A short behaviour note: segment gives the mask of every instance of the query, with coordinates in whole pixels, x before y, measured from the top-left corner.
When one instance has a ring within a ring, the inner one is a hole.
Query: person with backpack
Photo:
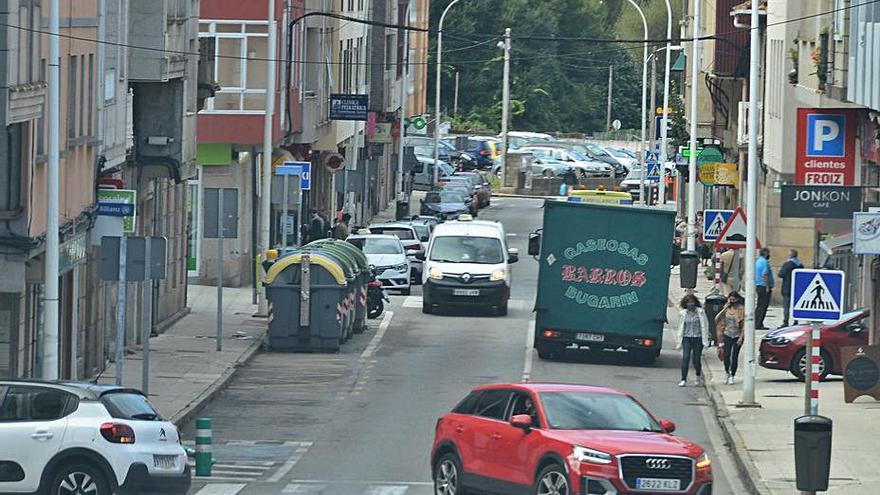
[[[783,305],[783,322],[781,327],[785,327],[789,326],[790,301],[792,285],[793,270],[804,268],[803,264],[798,258],[798,252],[794,249],[789,250],[789,258],[783,263],[778,272],[778,276],[782,281],[781,286],[781,290]]]

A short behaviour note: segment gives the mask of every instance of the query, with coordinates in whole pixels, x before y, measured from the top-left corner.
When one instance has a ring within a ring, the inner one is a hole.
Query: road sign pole
[[[116,323],[117,327],[116,334],[115,352],[116,376],[116,386],[123,386],[124,370],[125,345],[126,295],[126,291],[127,275],[126,271],[127,257],[127,237],[123,234],[120,238],[119,251],[119,264],[118,293]]]
[[[807,346],[805,356],[804,379],[805,385],[805,415],[818,415],[818,408],[820,373],[819,365],[821,357],[821,325],[818,321],[811,324],[811,336],[807,341]]]
[[[147,236],[145,246],[145,253],[146,267],[143,285],[144,291],[143,324],[143,328],[142,347],[143,351],[142,372],[142,393],[149,394],[150,347],[150,339],[152,331],[152,265],[151,250],[152,238]]]
[[[223,311],[223,265],[224,251],[223,247],[224,239],[224,224],[225,216],[223,212],[224,207],[223,203],[224,189],[219,187],[218,192],[218,211],[217,215],[218,223],[217,256],[217,282],[216,327],[216,351],[222,351]],[[268,194],[268,189],[263,193]],[[269,219],[264,220],[268,223]]]
[[[714,286],[715,292],[721,294],[721,273],[720,254],[720,250],[716,243],[713,255]]]
[[[288,217],[289,209],[288,211],[289,193],[289,175],[285,174],[283,177],[283,193],[282,201],[283,203],[282,226],[281,230],[282,234],[282,240],[281,244],[282,248],[288,248]]]
[[[299,185],[298,187],[297,208],[296,242],[297,247],[302,245],[302,229],[303,214],[302,210],[303,202],[303,186],[302,188],[303,180],[302,175],[297,176]]]

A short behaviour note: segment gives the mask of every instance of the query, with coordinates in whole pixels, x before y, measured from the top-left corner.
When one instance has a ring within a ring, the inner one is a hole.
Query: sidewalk
[[[793,420],[804,413],[804,384],[785,371],[769,370],[756,364],[756,399],[761,408],[742,408],[736,406],[742,398],[743,365],[741,360],[736,385],[724,385],[724,368],[713,348],[704,352],[707,388],[717,413],[718,420],[744,476],[750,478],[756,491],[761,494],[784,495],[796,494],[793,445]],[[831,377],[820,385],[819,413],[832,419],[834,423],[829,494],[863,495],[877,493],[880,485],[880,419],[880,404],[864,398],[853,404],[844,404],[843,385],[840,377]],[[770,328],[777,328],[782,322],[782,308],[771,306],[765,324]],[[674,302],[685,293],[679,287],[677,268],[670,283],[670,297]],[[701,276],[696,291],[701,300],[712,291],[712,283]],[[756,337],[757,343],[767,331],[758,331]]]
[[[194,419],[201,406],[221,391],[238,367],[247,362],[259,348],[266,328],[266,320],[252,317],[257,308],[252,303],[252,288],[224,288],[224,328],[223,351],[216,352],[216,287],[188,285],[188,302],[191,312],[160,335],[150,340],[150,400],[163,415],[179,426]],[[143,354],[139,349],[125,357],[124,385],[138,389],[142,387]],[[116,369],[112,364],[101,377],[100,383],[115,383]]]

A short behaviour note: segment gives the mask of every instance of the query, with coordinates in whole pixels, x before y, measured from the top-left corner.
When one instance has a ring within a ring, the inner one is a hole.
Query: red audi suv
[[[669,420],[658,420],[629,394],[612,389],[582,385],[529,383],[488,385],[476,388],[450,412],[438,419],[431,458],[435,495],[462,495],[474,490],[503,494],[558,495],[666,494],[711,495],[713,478],[710,459],[704,449],[692,442],[673,435],[676,426]]]

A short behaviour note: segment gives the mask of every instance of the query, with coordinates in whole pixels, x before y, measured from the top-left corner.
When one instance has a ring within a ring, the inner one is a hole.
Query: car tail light
[[[489,151],[484,149],[485,150],[480,150],[479,154],[485,156],[489,155],[490,152]]]
[[[135,443],[135,434],[133,429],[128,425],[117,423],[103,423],[100,428],[101,435],[110,443],[123,444],[131,444]]]

